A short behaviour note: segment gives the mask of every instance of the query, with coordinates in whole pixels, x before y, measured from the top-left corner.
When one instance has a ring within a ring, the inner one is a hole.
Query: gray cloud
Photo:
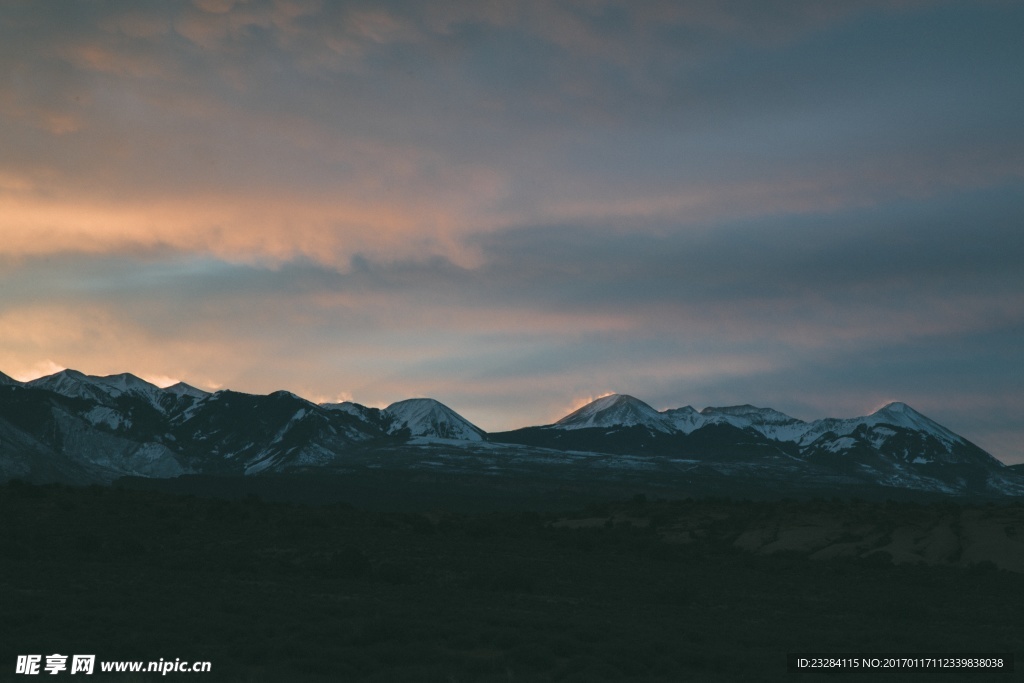
[[[611,390],[631,392],[660,406],[760,401],[807,418],[866,411],[886,398],[907,400],[1006,457],[1021,460],[1021,363],[1024,163],[1021,7],[1000,2],[516,2],[240,2],[204,0],[189,4],[130,2],[7,5],[0,13],[0,330],[0,370],[12,372],[56,362],[94,372],[139,371],[257,391],[287,388],[312,395],[385,403],[417,393],[434,394],[490,429],[544,421],[590,395]]]

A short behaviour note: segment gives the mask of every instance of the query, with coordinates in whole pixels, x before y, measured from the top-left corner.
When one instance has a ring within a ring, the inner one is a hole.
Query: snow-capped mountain
[[[72,369],[66,369],[51,375],[24,383],[26,387],[48,390],[66,397],[93,400],[103,405],[110,406],[119,398],[129,396],[140,398],[160,412],[169,411],[177,402],[176,397],[190,393],[187,391],[162,389],[129,373],[124,373],[106,376],[90,376]],[[181,385],[194,392],[205,393],[186,385]]]
[[[490,439],[564,451],[594,451],[626,455],[641,454],[669,458],[685,458],[688,462],[727,463],[733,469],[743,463],[764,475],[793,466],[832,472],[839,476],[885,485],[939,491],[972,490],[1007,490],[1002,481],[1005,469],[999,461],[958,435],[902,403],[892,403],[867,416],[848,419],[829,418],[808,423],[775,410],[747,405],[706,408],[699,412],[690,406],[658,412],[635,397],[612,395],[598,399],[550,425],[490,435]]]
[[[79,481],[108,481],[126,474],[163,477],[198,471],[242,473],[284,462],[323,460],[326,447],[306,437],[317,434],[315,425],[307,425],[300,411],[309,403],[291,395],[242,398],[249,395],[226,392],[212,394],[181,384],[164,390],[129,374],[101,377],[89,376],[71,369],[27,383],[0,386],[0,475]],[[327,435],[322,439],[332,448],[354,441],[342,435],[333,441]],[[345,420],[336,420],[335,431],[343,433]],[[55,476],[52,465],[59,468],[60,476]]]
[[[729,425],[741,429],[752,429],[773,440],[786,441],[795,441],[797,435],[802,434],[807,423],[770,408],[761,408],[746,404],[737,406],[721,407],[708,407],[699,412],[690,406],[666,410],[661,413],[668,419],[677,431],[687,434],[707,425]]]
[[[666,410],[661,413],[677,431],[688,434],[696,429],[705,425],[706,421],[703,415],[691,406],[686,406],[679,408]]]
[[[175,384],[164,388],[163,391],[178,396],[188,396],[194,398],[203,398],[209,395],[209,392],[204,391],[183,382],[179,382]]]
[[[809,424],[769,408],[760,408],[750,405],[723,407],[709,407],[699,412],[691,406],[669,409],[659,412],[646,403],[632,396],[621,394],[612,394],[593,401],[546,427],[548,429],[572,430],[600,428],[605,429],[620,429],[640,426],[655,432],[667,434],[689,434],[708,425],[726,425],[743,430],[753,430],[773,440],[786,441],[796,441],[809,428]]]
[[[486,433],[440,402],[429,398],[417,398],[400,401],[390,405],[383,411],[394,418],[388,433],[395,433],[407,429],[412,437],[426,437],[472,441],[484,441]]]
[[[424,462],[423,467],[437,467],[454,452],[464,471],[478,456],[480,474],[517,473],[524,467],[561,467],[559,477],[593,476],[593,470],[575,470],[584,463],[610,473],[627,466],[662,476],[694,469],[783,487],[800,478],[834,486],[849,484],[919,489],[951,494],[1024,495],[1024,476],[960,436],[902,403],[892,403],[864,417],[805,422],[774,410],[747,405],[705,408],[699,412],[690,406],[659,411],[635,397],[617,394],[600,398],[551,424],[489,435],[440,402],[426,397],[399,401],[381,410],[351,402],[315,404],[286,391],[255,395],[225,390],[209,393],[183,383],[162,389],[129,373],[101,377],[66,370],[23,384],[0,373],[0,481],[15,477],[38,481],[108,482],[122,476],[171,477],[189,473],[247,475],[348,467],[353,457],[365,462]]]
[[[708,407],[700,412],[704,424],[728,424],[743,429],[752,429],[773,440],[786,441],[795,441],[806,427],[807,423],[770,408],[761,408],[746,404],[745,405],[724,407]]]
[[[0,380],[0,479],[17,477],[80,481],[109,481],[125,474],[163,477],[196,472],[243,475],[333,464],[352,450],[374,443],[421,437],[482,443],[485,433],[443,404],[431,399],[402,400],[383,410],[350,403],[316,405],[284,390],[264,396],[228,391],[209,393],[183,383],[162,389],[131,374],[92,376],[73,370],[66,370],[26,383]]]
[[[158,440],[137,437],[151,425],[161,423],[166,418],[145,396],[112,396],[107,387],[67,375],[54,379],[54,384],[69,391],[69,396],[47,389],[45,383],[0,385],[0,476],[51,479],[62,481],[105,481],[129,472],[145,476],[175,476],[185,471],[174,454]]]
[[[644,402],[629,395],[613,394],[595,400],[556,422],[552,428],[569,430],[591,428],[644,427],[655,431],[668,433],[676,430],[669,419]]]
[[[800,436],[800,441],[806,444],[811,442],[826,433],[833,433],[840,437],[846,437],[862,429],[874,430],[878,436],[886,436],[885,427],[895,427],[915,431],[936,439],[947,447],[961,446],[968,443],[965,439],[928,418],[902,402],[892,402],[867,416],[844,420],[829,418],[810,423]]]

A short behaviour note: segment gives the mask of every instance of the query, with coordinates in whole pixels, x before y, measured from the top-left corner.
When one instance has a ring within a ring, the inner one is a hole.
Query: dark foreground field
[[[119,488],[74,488],[13,483],[0,488],[0,680],[39,680],[14,674],[17,654],[89,653],[101,660],[206,660],[213,663],[210,674],[125,674],[120,680],[271,681],[577,681],[836,680],[832,677],[786,673],[786,652],[1003,652],[1024,653],[1024,575],[998,567],[1013,566],[1017,528],[1024,530],[1023,507],[841,501],[763,502],[626,500],[567,513],[514,511],[481,513],[363,511],[345,505],[307,506],[250,499],[229,501]],[[839,680],[1009,680],[1015,675],[906,672],[896,676],[856,673]],[[46,680],[103,680],[65,673]]]

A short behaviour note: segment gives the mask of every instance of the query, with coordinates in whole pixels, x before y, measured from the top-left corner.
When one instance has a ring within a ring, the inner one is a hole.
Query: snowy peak
[[[690,405],[684,407],[666,410],[661,413],[675,429],[685,434],[688,434],[705,425],[705,417]]]
[[[860,419],[870,425],[886,424],[926,433],[935,437],[940,441],[948,445],[965,443],[963,438],[925,416],[902,402],[891,402],[868,416]]]
[[[831,453],[875,452],[894,462],[926,465],[935,463],[968,464],[999,467],[998,461],[962,437],[933,421],[902,402],[893,402],[866,416],[848,419],[827,418],[810,423],[798,443],[807,455]]]
[[[116,396],[131,391],[142,393],[158,389],[157,387],[129,373],[106,376],[90,376],[72,369],[65,369],[51,375],[42,377],[28,382],[27,386],[43,388],[68,396],[77,396],[86,397],[98,388],[108,395]]]
[[[639,399],[628,395],[613,394],[595,400],[556,422],[552,427],[569,430],[588,428],[603,428],[643,426],[658,432],[670,433],[677,430],[670,419]]]
[[[657,412],[649,405],[631,396],[619,394],[613,394],[594,401],[555,423],[554,427],[564,429],[577,429],[597,427],[612,427],[643,426],[658,432],[688,434],[709,424],[728,424],[741,429],[753,428],[772,438],[777,438],[777,432],[784,432],[783,436],[806,424],[778,411],[747,405],[705,409],[699,412],[690,406]]]
[[[96,382],[99,378],[90,377],[78,371],[70,369],[65,370],[27,382],[26,386],[34,388],[44,389],[71,398],[83,398],[103,402],[107,399],[123,393],[103,383]]]
[[[79,387],[86,378],[84,374],[74,370],[66,369],[53,374],[45,376],[26,382],[25,385],[29,387],[45,389],[55,391],[62,388],[67,389],[75,389]]]
[[[156,391],[160,391],[158,387],[140,378],[129,373],[122,373],[118,374],[101,377],[87,377],[88,380],[96,384],[107,386],[113,391],[121,393],[136,393],[142,395],[150,395]]]
[[[935,423],[905,403],[897,401],[887,404],[867,417],[893,420],[892,424],[898,424],[901,426],[909,426],[923,422],[934,424]]]
[[[180,397],[187,396],[197,399],[200,399],[210,395],[209,392],[204,391],[183,382],[180,382],[164,388],[163,391]]]
[[[394,433],[403,429],[408,429],[412,437],[427,437],[473,441],[483,441],[486,433],[440,402],[429,398],[417,398],[400,401],[390,405],[383,410],[394,419],[390,431]]]
[[[699,413],[704,419],[706,424],[728,424],[741,429],[751,429],[771,439],[782,441],[798,441],[809,427],[807,423],[770,408],[762,408],[747,404],[722,407],[707,407]]]
[[[25,386],[43,389],[68,397],[86,399],[110,406],[110,400],[126,395],[133,395],[141,398],[158,410],[163,412],[162,400],[166,396],[162,389],[130,373],[123,373],[106,376],[91,376],[72,369],[66,369],[57,373],[30,381]]]

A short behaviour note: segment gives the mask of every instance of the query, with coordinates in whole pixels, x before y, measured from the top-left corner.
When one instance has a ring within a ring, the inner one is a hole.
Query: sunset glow
[[[285,389],[310,399],[382,406],[409,397],[432,396],[493,432],[552,421],[615,388],[659,408],[757,403],[806,419],[863,415],[887,400],[905,401],[1009,463],[1024,462],[1024,161],[1022,6],[998,1],[818,3],[617,2],[413,3],[197,0],[187,3],[10,4],[0,10],[0,150],[0,371],[23,382],[67,367],[96,375],[130,372],[162,386],[177,383],[261,393]]]

